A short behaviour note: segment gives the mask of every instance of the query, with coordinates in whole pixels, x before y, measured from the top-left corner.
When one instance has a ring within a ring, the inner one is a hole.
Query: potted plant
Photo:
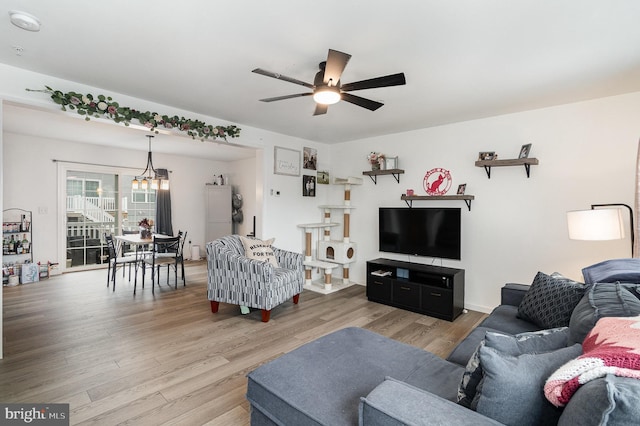
[[[151,237],[151,229],[153,225],[153,221],[146,218],[144,218],[139,222],[140,236],[143,239],[150,239]]]
[[[384,167],[383,166],[385,159],[385,155],[381,153],[374,152],[370,152],[370,153],[367,157],[368,162],[371,164],[371,169],[374,170],[379,170]]]

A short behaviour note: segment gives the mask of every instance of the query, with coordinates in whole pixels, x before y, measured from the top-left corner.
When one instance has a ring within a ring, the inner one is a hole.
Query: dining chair
[[[119,264],[123,266],[128,265],[130,267],[140,260],[134,255],[119,256],[114,241],[113,236],[105,233],[104,238],[107,243],[108,253],[108,268],[107,287],[109,287],[109,283],[113,281],[113,291],[115,291],[116,275],[116,270]],[[131,277],[130,269],[129,270],[129,281]],[[124,267],[123,269],[123,277],[124,275]]]
[[[152,292],[154,291],[155,279],[157,275],[159,285],[159,279],[160,267],[166,265],[167,267],[167,283],[169,283],[169,270],[171,266],[174,267],[175,279],[175,289],[177,289],[177,284],[178,280],[177,276],[178,264],[178,254],[180,250],[180,236],[170,237],[153,236],[152,253],[144,257],[145,266],[150,266],[152,277]],[[144,287],[145,274],[146,268],[143,268],[142,282]]]

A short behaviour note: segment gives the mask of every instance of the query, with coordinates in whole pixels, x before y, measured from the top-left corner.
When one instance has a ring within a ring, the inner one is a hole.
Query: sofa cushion
[[[596,284],[591,286],[579,302],[572,313],[569,325],[570,330],[570,334],[569,338],[572,343],[581,343],[600,318],[607,317],[627,317],[640,315],[640,285],[615,283],[611,284]]]
[[[424,425],[498,425],[501,423],[459,406],[434,394],[393,379],[388,378],[378,386],[365,398],[361,398],[359,426]]]
[[[302,425],[327,424],[358,424],[358,404],[361,397],[367,395],[389,375],[447,399],[455,400],[456,390],[464,368],[449,362],[425,350],[405,344],[361,328],[350,327],[329,334],[306,344],[259,367],[248,374],[247,398],[251,404],[253,410],[258,410],[267,418],[275,419],[282,424]]]
[[[484,372],[484,378],[481,391],[478,400],[477,411],[482,414],[507,425],[556,425],[562,411],[546,400],[542,391],[546,378],[560,366],[581,354],[582,350],[581,345],[577,344],[554,351],[537,354],[525,354],[518,356],[506,355],[493,348],[484,346],[480,351],[480,357]]]
[[[582,269],[583,276],[586,284],[623,282],[630,283],[640,283],[640,259],[636,258],[624,258],[622,259],[611,259],[591,265]]]
[[[518,317],[528,320],[538,325],[542,328],[551,328],[568,326],[572,312],[575,307],[582,297],[585,291],[584,284],[573,281],[563,277],[558,274],[550,276],[538,271],[535,277],[530,289],[526,294],[518,308]]]
[[[612,425],[629,425],[636,424],[640,418],[640,380],[609,375],[602,378],[588,382],[577,390],[565,408],[560,418],[558,426],[572,426],[576,425],[587,426]]]
[[[543,328],[532,322],[518,317],[518,307],[510,305],[498,305],[491,313],[488,317],[483,320],[480,326],[503,332],[509,334],[515,334],[539,330]]]
[[[240,236],[243,245],[245,250],[245,257],[270,263],[275,267],[279,267],[272,245],[275,239],[273,238],[264,241],[259,239]]]
[[[458,404],[474,409],[477,403],[476,392],[483,378],[483,370],[480,358],[480,351],[485,345],[508,355],[517,356],[527,353],[541,353],[556,350],[567,346],[568,338],[568,328],[559,328],[519,334],[515,336],[488,331],[467,363],[458,391]]]

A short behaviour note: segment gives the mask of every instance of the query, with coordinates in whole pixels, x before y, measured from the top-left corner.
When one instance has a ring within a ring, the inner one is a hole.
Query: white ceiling
[[[378,0],[326,0],[318,3],[298,0],[249,1],[225,0],[137,1],[4,0],[0,8],[0,62],[66,79],[203,114],[239,125],[246,125],[320,142],[334,143],[640,90],[640,0],[408,0],[395,2]],[[341,79],[345,83],[400,72],[406,75],[407,85],[359,91],[354,94],[386,103],[375,113],[344,102],[329,107],[328,115],[312,116],[314,105],[310,96],[265,104],[257,99],[307,91],[304,87],[251,73],[256,66],[311,83],[329,47],[353,55]],[[33,34],[10,24],[8,10],[21,10],[37,16],[43,22],[41,31]],[[23,50],[16,56],[15,46]],[[10,106],[7,115],[15,115]]]

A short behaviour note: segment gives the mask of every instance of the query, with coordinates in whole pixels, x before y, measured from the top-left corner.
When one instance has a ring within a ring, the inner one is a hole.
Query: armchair
[[[296,305],[303,289],[304,277],[303,255],[272,247],[279,266],[275,268],[271,263],[252,259],[246,257],[244,247],[238,235],[229,235],[206,244],[207,260],[208,288],[207,295],[211,305],[212,312],[217,313],[220,302],[261,309],[263,322],[269,322],[271,309],[292,297]]]

